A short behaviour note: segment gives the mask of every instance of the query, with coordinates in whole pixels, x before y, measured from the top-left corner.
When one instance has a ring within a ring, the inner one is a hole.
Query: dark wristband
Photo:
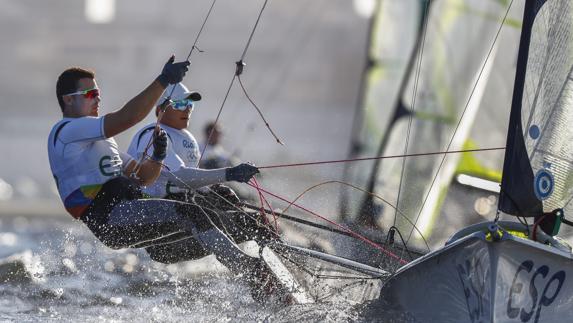
[[[169,84],[167,77],[165,74],[160,74],[156,79],[165,89]]]

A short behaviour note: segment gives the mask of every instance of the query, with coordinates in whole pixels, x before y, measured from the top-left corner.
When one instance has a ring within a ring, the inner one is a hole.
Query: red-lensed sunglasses
[[[90,89],[81,91],[73,92],[75,93],[64,94],[64,96],[81,95],[82,95],[87,99],[93,99],[100,96],[100,93],[98,88],[94,88]]]

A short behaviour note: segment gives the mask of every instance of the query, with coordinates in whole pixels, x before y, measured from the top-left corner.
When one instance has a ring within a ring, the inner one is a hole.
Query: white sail
[[[524,62],[522,70],[518,71],[510,121],[500,204],[500,210],[511,215],[527,217],[534,217],[536,222],[544,220],[540,225],[547,233],[556,234],[559,230],[560,219],[553,220],[556,214],[560,218],[563,213],[566,219],[573,211],[573,185],[572,164],[573,158],[572,133],[569,126],[573,119],[572,115],[573,103],[573,85],[571,80],[573,76],[573,6],[570,1],[536,1],[536,11],[530,14],[536,19],[525,29],[524,34],[528,42],[520,57]],[[571,231],[569,227],[567,237],[571,238]]]
[[[570,0],[527,0],[525,4],[524,19],[519,50],[502,185],[500,207],[503,212],[518,216],[533,216],[537,219],[533,226],[523,222],[495,221],[476,224],[459,231],[443,247],[424,256],[399,269],[384,286],[381,293],[382,302],[374,303],[371,309],[380,313],[385,303],[391,303],[393,307],[407,312],[413,321],[448,322],[547,322],[562,321],[572,315],[573,288],[568,279],[573,273],[573,254],[570,246],[552,237],[552,233],[541,230],[538,225],[548,211],[567,210],[567,193],[573,183],[567,183],[570,162],[564,162],[571,157],[573,149],[569,139],[573,91],[571,79],[573,67],[573,27],[573,5]]]
[[[550,1],[540,10],[532,35],[532,45],[525,85],[522,109],[522,120],[525,141],[535,178],[534,186],[537,197],[543,200],[543,212],[549,212],[559,208],[564,208],[567,215],[573,213],[573,206],[570,202],[573,197],[573,132],[571,128],[573,121],[573,4],[569,1]]]
[[[367,54],[361,87],[362,92],[356,110],[352,134],[350,158],[370,157],[378,155],[380,143],[387,134],[399,98],[401,84],[406,75],[411,56],[419,36],[424,0],[378,0],[371,21]],[[345,174],[346,181],[360,187],[367,188],[375,161],[365,161],[358,163],[346,165]],[[363,198],[362,193],[342,187],[341,216],[346,218],[359,212]]]
[[[487,79],[488,71],[485,67],[486,59],[492,52],[492,45],[508,8],[508,4],[491,0],[445,0],[432,2],[426,33],[419,57],[422,61],[415,64],[420,67],[412,72],[408,88],[403,94],[402,100],[413,115],[408,133],[409,118],[399,120],[392,131],[389,145],[382,155],[418,154],[461,149],[471,127],[485,83],[477,83],[478,77]],[[458,161],[456,157],[448,156],[442,165],[442,155],[427,156],[385,161],[378,177],[380,183],[375,192],[397,205],[401,213],[396,214],[396,220],[394,224],[394,210],[386,207],[382,219],[384,228],[394,225],[407,234],[413,229],[410,221],[421,225],[424,235],[431,236],[432,228]],[[421,248],[423,242],[419,239],[413,243]],[[408,139],[408,148],[405,152],[405,139]]]

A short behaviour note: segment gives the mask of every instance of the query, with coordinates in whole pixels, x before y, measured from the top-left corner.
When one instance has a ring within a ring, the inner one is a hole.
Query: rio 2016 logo
[[[557,298],[566,278],[566,274],[563,270],[552,273],[550,269],[546,264],[535,268],[534,262],[530,260],[525,260],[518,268],[514,276],[512,284],[509,293],[507,308],[507,316],[512,319],[519,318],[521,322],[530,322],[533,318],[533,322],[539,322],[540,317],[543,307],[547,307],[553,303]],[[523,282],[529,280],[529,284]]]

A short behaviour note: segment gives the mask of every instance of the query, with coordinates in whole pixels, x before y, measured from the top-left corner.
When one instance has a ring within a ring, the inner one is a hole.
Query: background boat
[[[514,221],[490,221],[467,227],[457,233],[442,247],[399,269],[381,290],[381,304],[390,303],[410,313],[413,317],[434,322],[482,321],[509,322],[519,319],[525,322],[555,321],[571,315],[570,303],[573,298],[573,290],[566,278],[573,268],[573,257],[570,245],[558,238],[559,228],[556,223],[573,225],[567,218],[571,197],[569,162],[572,154],[567,132],[572,106],[570,102],[572,87],[573,56],[571,48],[573,7],[569,1],[551,0],[527,0],[525,5],[507,139],[500,199],[498,210]]]
[[[487,1],[434,1],[427,8],[425,0],[400,3],[382,1],[381,4],[418,8],[409,12],[422,20],[417,25],[427,24],[427,29],[421,28],[417,31],[421,45],[411,53],[404,52],[401,57],[412,57],[410,72],[406,63],[401,65],[406,78],[402,89],[383,97],[377,87],[381,82],[398,83],[402,75],[374,73],[381,67],[375,64],[365,74],[364,98],[358,106],[358,119],[352,141],[354,157],[399,155],[498,147],[504,147],[508,104],[511,99],[515,69],[515,58],[511,55],[495,55],[499,52],[517,52],[522,4],[516,3],[509,10],[509,2]],[[345,178],[385,199],[387,203],[359,191],[347,188],[343,192],[343,214],[349,220],[365,226],[363,232],[383,240],[390,226],[396,226],[409,242],[409,248],[423,252],[442,246],[449,236],[466,225],[494,218],[495,205],[503,155],[503,150],[460,154],[423,156],[377,160],[349,166]],[[489,180],[489,189],[457,180],[460,175]],[[395,111],[395,122],[389,124],[387,118],[380,117],[381,111]],[[379,42],[371,41],[372,48],[380,48]],[[420,232],[412,229],[414,221]],[[413,115],[410,132],[407,127]],[[392,56],[379,49],[387,58]],[[401,213],[395,211],[392,206],[397,206]],[[482,32],[472,33],[477,28]]]

